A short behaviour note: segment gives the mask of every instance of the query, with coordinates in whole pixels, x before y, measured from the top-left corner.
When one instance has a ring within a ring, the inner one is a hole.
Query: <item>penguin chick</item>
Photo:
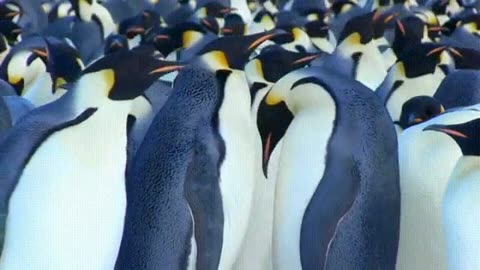
[[[179,69],[179,65],[156,59],[146,52],[118,51],[100,59],[85,69],[73,89],[56,101],[33,110],[11,129],[1,142],[0,165],[2,185],[1,202],[2,217],[7,216],[4,248],[0,262],[0,269],[86,269],[113,269],[120,246],[126,207],[125,170],[127,138],[126,133],[126,123],[132,100],[137,97],[164,73]],[[44,168],[45,160],[58,163],[59,167],[55,172]],[[31,245],[32,241],[36,243],[49,243],[49,249]],[[39,177],[46,180],[38,183]]]
[[[127,177],[127,208],[123,238],[115,269],[167,269],[178,270],[190,267],[198,269],[218,269],[223,241],[223,215],[219,191],[218,166],[223,154],[215,129],[216,121],[214,112],[220,98],[215,78],[208,72],[196,69],[187,69],[179,74],[175,82],[173,93],[153,121],[138,151]]]
[[[447,187],[444,194],[442,202],[442,220],[445,237],[447,264],[449,269],[475,269],[480,267],[479,251],[476,247],[480,244],[480,231],[477,225],[478,216],[470,214],[473,210],[472,208],[479,200],[477,195],[480,190],[480,118],[469,121],[453,125],[430,125],[423,129],[425,131],[433,131],[443,133],[452,138],[461,150],[462,155],[457,162],[449,178]]]
[[[393,122],[400,126],[404,130],[414,125],[427,121],[432,118],[444,112],[445,110],[442,105],[442,104],[432,97],[428,96],[417,96],[410,99],[403,104],[401,113],[399,121]]]

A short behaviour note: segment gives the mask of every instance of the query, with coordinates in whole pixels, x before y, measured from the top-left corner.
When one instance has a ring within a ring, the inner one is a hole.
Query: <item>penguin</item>
[[[20,5],[14,1],[10,0],[4,2],[0,4],[0,20],[9,20],[15,23],[17,23],[19,19],[22,14],[22,9]]]
[[[73,89],[57,101],[32,111],[8,132],[1,142],[0,167],[3,188],[1,203],[2,215],[6,215],[5,239],[0,265],[0,269],[86,269],[113,269],[120,245],[126,208],[125,171],[127,137],[126,132],[126,122],[132,99],[139,95],[162,74],[180,68],[177,63],[164,62],[142,52],[127,52],[119,51],[100,59],[85,69]],[[56,170],[45,169],[45,161],[62,165]],[[41,243],[48,243],[48,249],[42,248]],[[47,181],[38,182],[39,177]]]
[[[128,50],[129,46],[128,41],[126,37],[121,35],[111,35],[105,40],[104,55],[109,54],[114,52],[118,50]]]
[[[48,19],[49,23],[51,23],[61,18],[64,18],[68,16],[74,16],[74,12],[71,3],[68,1],[60,1],[54,5],[48,13]]]
[[[460,149],[462,154],[455,166],[449,178],[448,183],[442,201],[442,221],[444,230],[446,246],[446,253],[448,269],[477,269],[480,265],[480,254],[477,247],[480,243],[480,232],[477,225],[478,216],[473,213],[471,207],[479,200],[476,191],[480,191],[480,186],[478,182],[480,179],[480,117],[467,122],[451,125],[430,125],[423,129],[425,131],[433,131],[442,133],[453,139]]]
[[[447,45],[462,48],[468,48],[478,50],[478,45],[480,41],[480,26],[480,14],[474,14],[463,19],[456,23],[457,25],[454,31],[449,35],[445,35],[440,38],[440,42]]]
[[[444,112],[445,110],[441,103],[434,98],[429,96],[415,96],[407,101],[403,104],[399,121],[395,121],[394,123],[404,130],[414,125],[427,121],[432,118]]]
[[[88,1],[80,0],[70,0],[70,4],[71,3],[76,15],[83,21],[86,22],[95,21],[101,27],[103,38],[107,37],[111,34],[117,32],[117,26],[108,10],[101,4],[96,1],[98,0],[86,0]]]
[[[417,96],[433,96],[441,81],[445,78],[448,71],[448,67],[454,65],[452,58],[445,47],[435,44],[419,44],[406,53],[389,69],[387,77],[375,91],[385,105],[393,121],[400,121],[400,116],[403,104],[411,98]],[[402,132],[397,124],[397,132]]]
[[[393,269],[396,260],[400,217],[400,198],[396,136],[385,108],[368,88],[331,70],[315,66],[291,72],[278,81],[260,103],[257,122],[262,141],[264,174],[268,177],[267,170],[271,154],[280,140],[283,141],[277,173],[273,230],[273,269]],[[369,149],[368,154],[363,149]]]
[[[255,184],[254,205],[257,205],[252,210],[250,221],[241,254],[236,264],[234,269],[272,269],[271,244],[273,217],[273,202],[274,204],[276,165],[278,162],[278,151],[273,153],[270,159],[269,173],[270,177],[266,179],[262,170],[261,162],[257,162],[256,169]],[[311,61],[320,56],[319,54],[307,53],[298,53],[285,50],[280,46],[276,45],[264,48],[260,54],[248,62],[245,68],[245,73],[250,86],[250,91],[252,98],[251,116],[254,122],[257,123],[257,114],[259,104],[273,84],[290,72],[308,65]],[[261,140],[259,136],[256,141],[257,147],[261,149]],[[261,160],[261,152],[260,154],[256,159]],[[276,149],[280,149],[280,145]]]
[[[222,98],[215,112],[218,118],[218,126],[217,131],[223,142],[224,150],[226,154],[219,168],[220,190],[222,201],[222,206],[225,218],[223,230],[223,243],[220,261],[218,269],[232,269],[241,252],[244,241],[244,236],[248,229],[255,191],[256,162],[261,162],[261,150],[256,143],[258,135],[255,124],[251,116],[251,97],[244,70],[246,64],[250,56],[260,44],[279,35],[287,35],[284,31],[276,30],[257,34],[245,36],[232,36],[222,37],[212,41],[199,51],[193,65],[202,67],[218,75],[223,74],[222,80],[218,80],[220,93]]]
[[[400,134],[398,140],[400,177],[401,199],[400,237],[396,268],[397,270],[418,269],[447,269],[446,253],[444,232],[442,222],[442,202],[447,186],[448,179],[457,161],[462,155],[461,150],[455,142],[443,134],[436,132],[427,132],[422,130],[426,127],[432,125],[452,125],[466,122],[480,117],[480,106],[475,106],[446,111],[436,117],[407,129]]]
[[[220,194],[219,171],[218,167],[225,156],[222,140],[219,136],[217,129],[219,124],[215,112],[221,99],[221,93],[215,77],[210,72],[200,69],[187,68],[179,73],[175,81],[173,93],[154,119],[139,149],[127,176],[127,209],[125,219],[124,234],[115,269],[218,269],[222,247],[226,243],[222,233],[225,214],[221,206],[224,199]]]
[[[41,47],[34,48],[31,50],[26,50],[12,51],[5,61],[0,68],[3,77],[16,88],[18,94],[24,97],[30,101],[36,106],[40,106],[50,102],[62,95],[64,91],[59,90],[59,86],[65,83],[74,81],[82,69],[83,64],[78,55],[77,51],[64,42],[53,38],[46,38],[39,44]],[[26,46],[30,44],[35,45],[37,41],[31,40],[27,40]]]
[[[279,25],[277,22],[277,29],[280,29],[290,33],[290,39],[288,36],[284,36],[277,38],[273,40],[275,43],[280,45],[286,49],[291,51],[302,52],[315,52],[317,51],[310,38],[306,32],[299,27],[292,25]]]
[[[373,27],[364,27],[364,25],[371,25],[374,13],[369,13],[355,17],[348,21],[338,40],[338,44],[331,56],[327,57],[323,57],[314,62],[314,65],[329,68],[338,72],[342,73],[346,76],[354,79],[369,87],[373,91],[381,84],[387,74],[384,61],[382,55],[378,49],[373,39]]]
[[[201,20],[201,25],[207,30],[218,36],[220,35],[220,29],[218,23],[214,17],[208,17]]]
[[[332,53],[336,45],[336,41],[331,33],[327,24],[322,20],[315,20],[309,22],[305,24],[304,28],[312,43],[318,50],[323,51],[328,53]]]
[[[442,103],[445,109],[451,109],[457,107],[471,106],[480,103],[480,70],[455,70],[445,77],[438,87],[433,97],[441,103]]]
[[[17,22],[13,21],[16,23],[22,28],[23,32],[22,34],[25,35],[33,34],[41,32],[48,24],[48,19],[47,15],[43,10],[40,1],[22,0],[15,0],[21,8],[20,15]]]
[[[248,31],[247,26],[240,15],[233,13],[226,15],[224,19],[225,21],[224,27],[220,30],[224,36],[233,35],[247,35]]]
[[[0,21],[0,32],[4,35],[7,40],[9,45],[12,46],[21,41],[21,37],[20,35],[22,32],[22,28],[16,24],[10,21]]]

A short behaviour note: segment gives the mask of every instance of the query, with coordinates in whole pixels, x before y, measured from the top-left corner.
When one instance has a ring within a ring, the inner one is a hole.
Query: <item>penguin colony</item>
[[[141,0],[8,0],[0,2],[0,270],[39,269],[72,270],[206,270],[429,269],[480,270],[480,70],[480,1],[472,0]]]

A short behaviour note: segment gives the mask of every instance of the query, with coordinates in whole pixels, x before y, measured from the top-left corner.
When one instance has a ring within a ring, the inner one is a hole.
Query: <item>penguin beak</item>
[[[176,62],[160,61],[159,65],[160,66],[148,73],[151,75],[160,74],[160,76],[175,71],[177,71],[185,67],[185,65],[184,64],[180,64]]]
[[[293,64],[296,65],[302,65],[302,66],[307,64],[315,59],[321,55],[322,54],[307,54],[307,55],[294,61]]]
[[[48,52],[46,50],[36,49],[31,50],[40,57],[47,59],[48,59]]]
[[[158,42],[158,41],[163,40],[168,40],[171,38],[167,35],[156,35],[154,38],[154,40]]]
[[[21,12],[17,11],[13,11],[13,12],[8,13],[4,16],[8,18],[13,18],[19,14]]]
[[[257,38],[249,45],[248,49],[249,51],[253,50],[259,46],[259,45],[267,40],[271,39],[280,35],[286,35],[284,34],[290,35],[289,33],[283,30],[279,29],[273,29],[275,30],[268,31],[264,33]]]
[[[224,8],[219,11],[220,13],[225,15],[237,10],[238,9],[234,8],[226,7],[228,8]]]
[[[229,34],[233,32],[233,30],[229,28],[223,28],[222,27],[221,32],[225,34]]]
[[[212,28],[212,24],[206,19],[202,19],[201,22],[206,26],[210,28]]]
[[[453,137],[465,138],[466,140],[468,137],[468,136],[461,132],[451,129],[446,126],[437,124],[435,124],[433,125],[427,126],[427,127],[423,129],[423,131],[427,131],[429,130],[434,131],[438,131],[449,135]]]
[[[132,27],[128,29],[126,34],[129,39],[133,38],[134,37],[139,34],[143,34],[145,31],[146,30],[142,27]]]
[[[268,167],[271,156],[276,146],[282,138],[287,130],[294,117],[290,110],[288,108],[285,102],[281,102],[274,105],[268,105],[265,98],[261,103],[258,110],[257,124],[262,143],[262,169],[265,177],[268,178]]]

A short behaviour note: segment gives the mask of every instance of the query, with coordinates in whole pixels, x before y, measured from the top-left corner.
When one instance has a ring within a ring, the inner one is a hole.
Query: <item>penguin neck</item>
[[[458,161],[450,177],[451,180],[454,181],[476,180],[480,181],[480,156],[462,156]]]

